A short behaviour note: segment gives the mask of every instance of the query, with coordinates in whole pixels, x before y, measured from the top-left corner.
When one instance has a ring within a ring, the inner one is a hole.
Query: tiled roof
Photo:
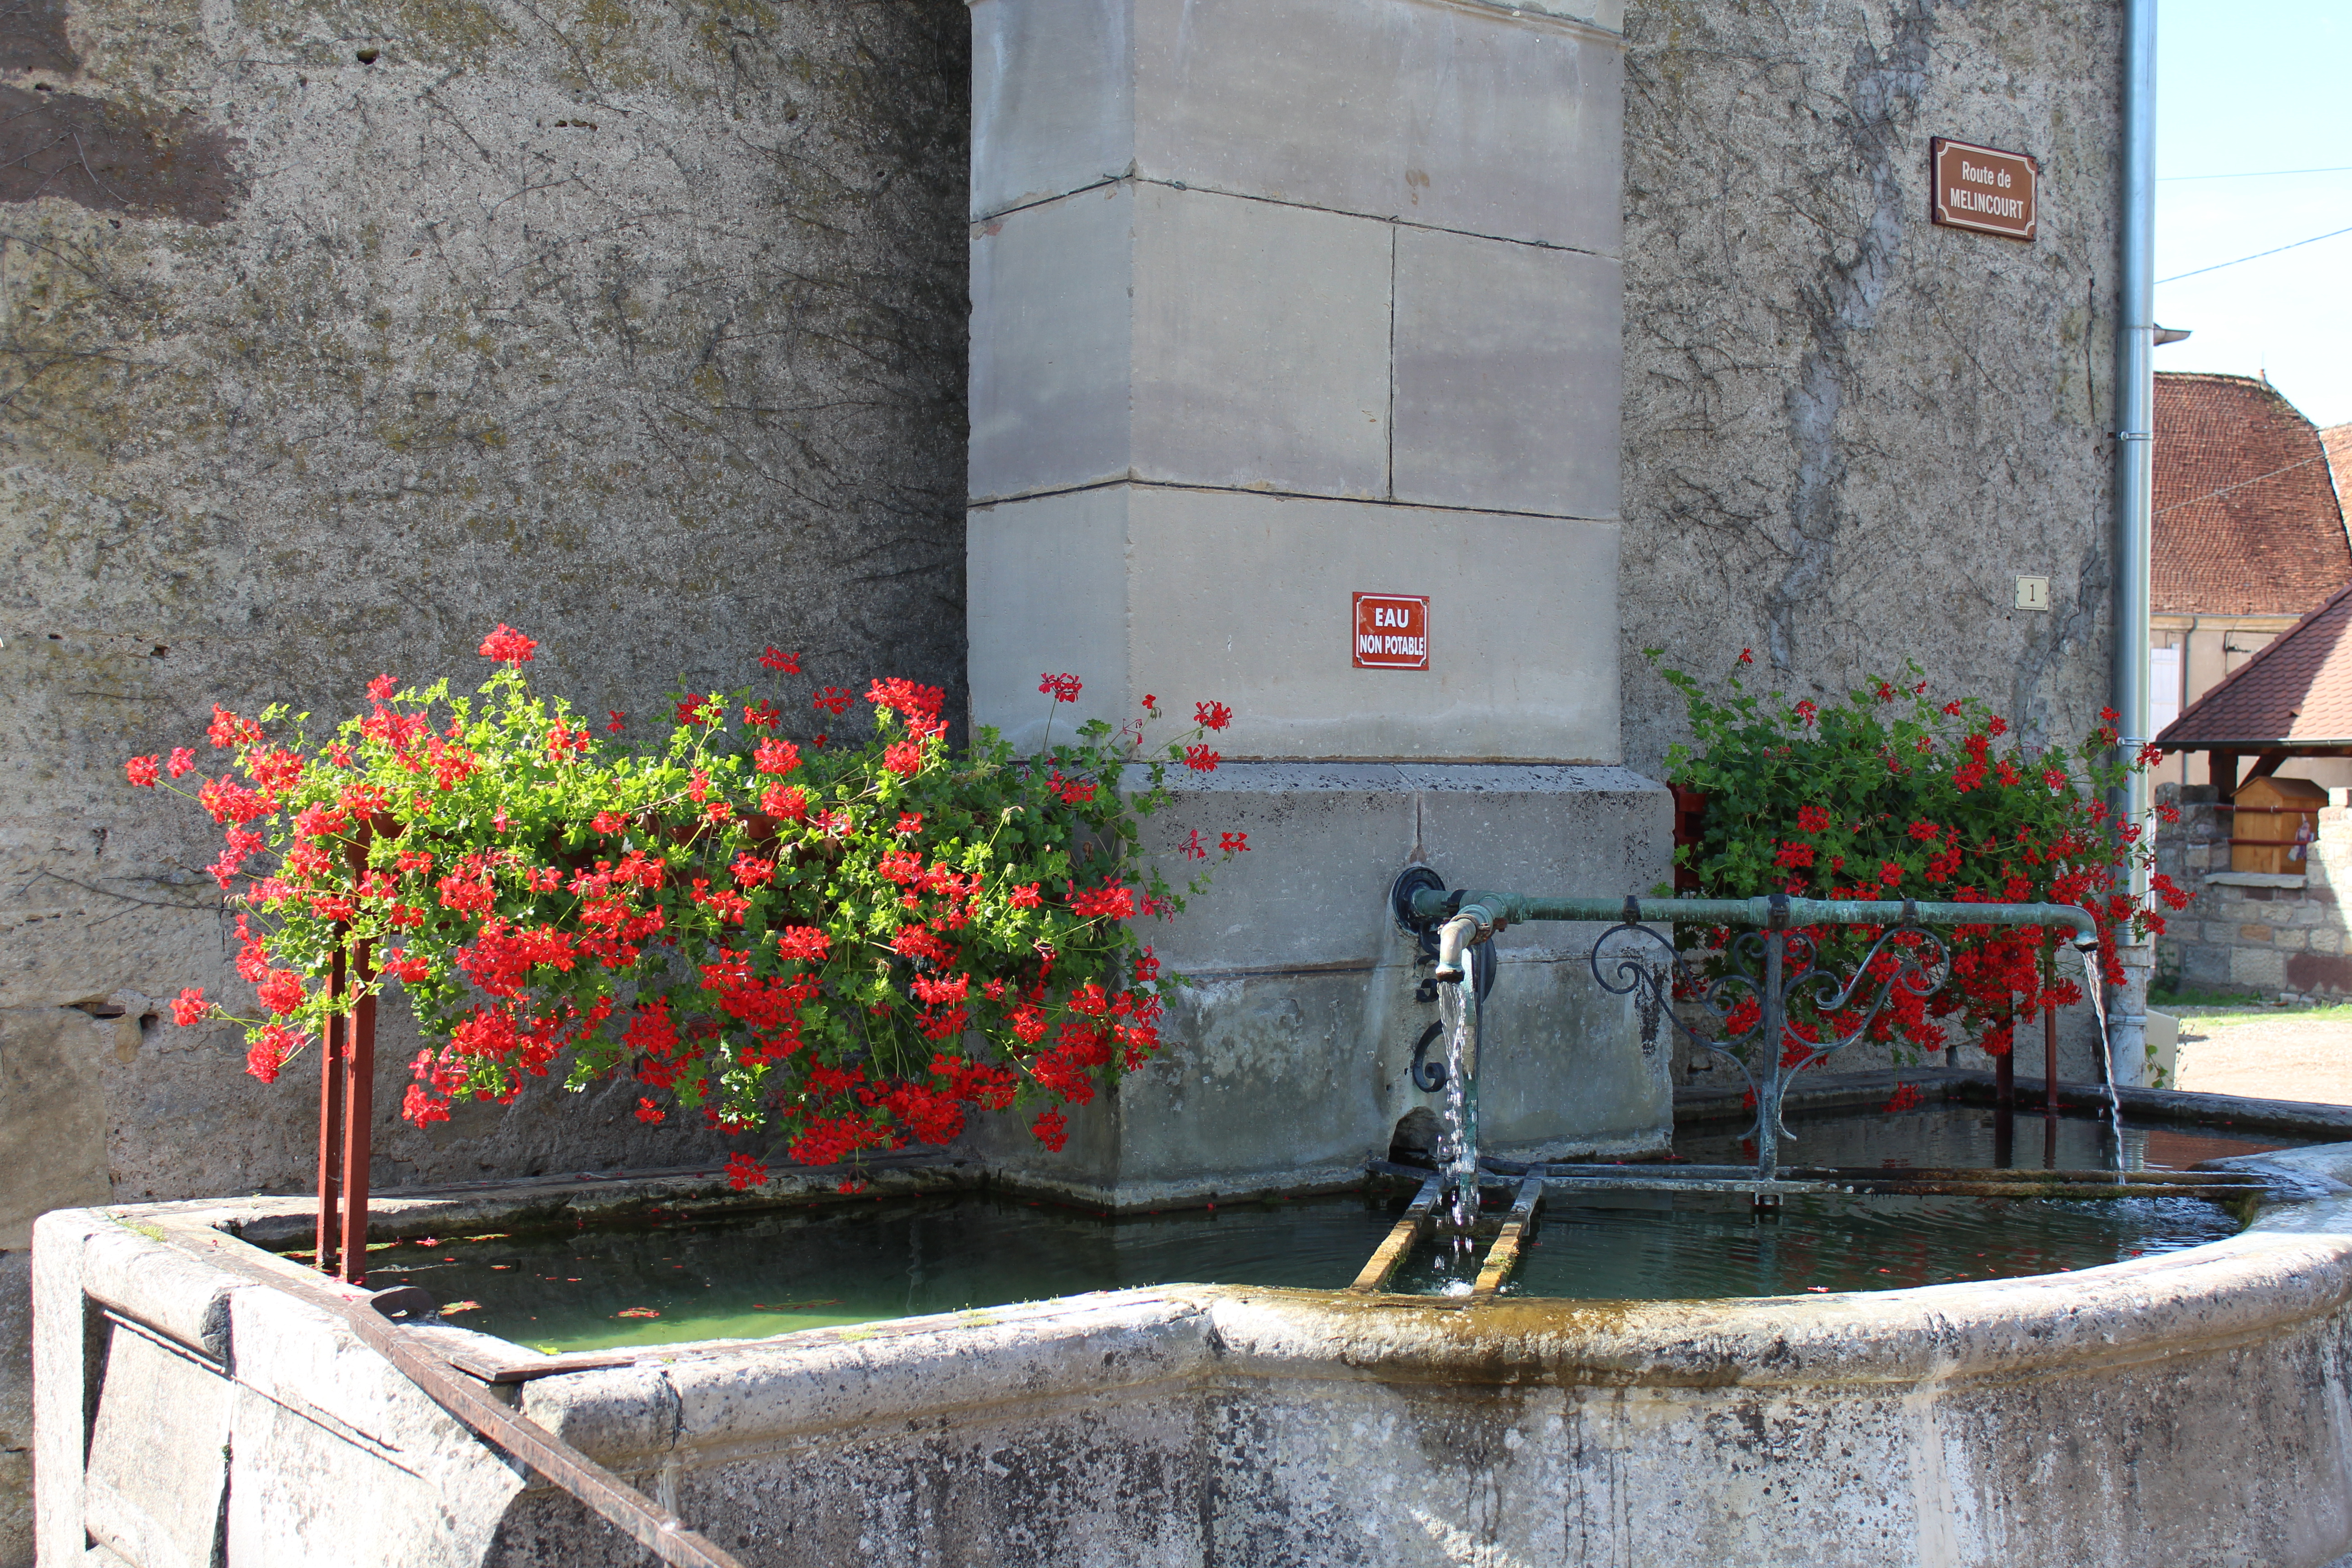
[[[2154,512],[2152,548],[2152,607],[2158,614],[2299,615],[2352,580],[2352,552],[2318,430],[2266,383],[2253,378],[2210,374],[2162,373],[2155,376]]]
[[[2339,508],[2352,508],[2352,422],[2322,428],[2320,435],[2328,459]]]
[[[2157,740],[2167,750],[2199,749],[2234,742],[2240,750],[2253,750],[2256,744],[2292,746],[2352,742],[2352,585],[2337,591],[2191,705]]]

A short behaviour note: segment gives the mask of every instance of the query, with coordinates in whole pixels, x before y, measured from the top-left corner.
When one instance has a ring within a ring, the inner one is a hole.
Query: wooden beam
[[[1474,1303],[1494,1300],[1517,1263],[1521,1247],[1531,1226],[1535,1211],[1545,1192],[1545,1173],[1540,1166],[1522,1182],[1512,1207],[1482,1267],[1471,1294]]]
[[[1443,1192],[1442,1175],[1433,1174],[1428,1178],[1349,1289],[1360,1295],[1382,1292],[1416,1242],[1425,1234]]]
[[[2217,751],[2208,752],[2209,783],[2216,788],[2219,801],[2226,804],[2233,799],[2237,782],[2238,752]]]

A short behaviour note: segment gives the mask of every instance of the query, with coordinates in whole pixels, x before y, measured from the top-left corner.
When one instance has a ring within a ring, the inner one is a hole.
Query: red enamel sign
[[[1429,667],[1428,612],[1430,601],[1427,596],[1359,592],[1354,595],[1353,634],[1353,665],[1366,668],[1425,669]]]

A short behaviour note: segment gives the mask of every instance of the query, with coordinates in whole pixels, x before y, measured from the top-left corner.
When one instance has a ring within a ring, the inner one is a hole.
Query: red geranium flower
[[[534,640],[501,623],[494,632],[486,637],[478,650],[481,656],[516,667],[532,659],[536,645]]]

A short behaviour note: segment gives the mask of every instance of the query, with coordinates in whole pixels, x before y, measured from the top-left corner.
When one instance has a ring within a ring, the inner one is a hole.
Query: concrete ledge
[[[2273,1132],[2318,1140],[2352,1139],[2352,1106],[2270,1100],[2124,1086],[2117,1092],[2124,1111],[2136,1119],[2230,1127],[2232,1131]],[[1880,1103],[1899,1084],[1911,1084],[1931,1097],[1980,1105],[1992,1104],[1997,1082],[1994,1074],[1978,1069],[1916,1068],[1802,1078],[1785,1102],[1793,1110],[1815,1110]],[[1748,1119],[1753,1112],[1742,1104],[1743,1089],[1686,1088],[1675,1091],[1676,1124]],[[2059,1099],[2063,1110],[2102,1111],[2106,1106],[2105,1089],[2098,1084],[2060,1081]],[[2020,1116],[2038,1112],[2044,1097],[2043,1079],[2019,1075],[2014,1081]]]

